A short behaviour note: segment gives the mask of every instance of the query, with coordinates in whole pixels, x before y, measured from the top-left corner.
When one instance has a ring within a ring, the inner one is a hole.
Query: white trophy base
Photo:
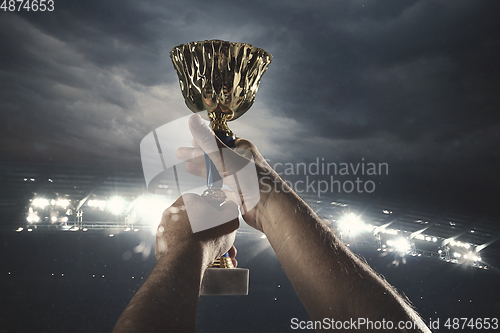
[[[201,286],[200,295],[248,295],[249,277],[249,270],[244,268],[207,268],[205,272]]]

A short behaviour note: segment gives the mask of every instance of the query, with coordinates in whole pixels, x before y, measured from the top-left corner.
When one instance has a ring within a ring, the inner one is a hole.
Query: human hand
[[[204,267],[206,267],[219,257],[228,251],[236,268],[237,261],[234,258],[236,254],[236,250],[233,245],[236,231],[239,226],[238,219],[233,217],[238,215],[238,210],[237,205],[233,202],[227,201],[218,208],[213,207],[203,198],[195,194],[184,194],[170,207],[164,211],[156,235],[155,256],[159,263],[170,254],[181,256],[186,253],[196,252],[201,254]],[[228,222],[213,228],[194,233],[192,232],[191,223],[194,220],[205,220],[211,218],[223,220]]]
[[[183,147],[177,150],[177,157],[187,163],[186,170],[190,173],[202,177],[206,177],[207,170],[204,156],[205,152],[211,159],[225,183],[233,191],[226,191],[227,198],[239,204],[242,209],[243,217],[248,224],[258,230],[262,231],[262,226],[256,215],[259,207],[264,205],[269,196],[272,185],[267,185],[279,178],[261,155],[256,146],[249,141],[239,138],[235,139],[235,149],[230,149],[216,137],[208,125],[203,121],[199,115],[193,115],[189,120],[189,125],[193,138],[193,148]]]

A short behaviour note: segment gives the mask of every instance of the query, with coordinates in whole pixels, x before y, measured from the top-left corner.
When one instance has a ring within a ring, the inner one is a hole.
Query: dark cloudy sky
[[[499,76],[500,36],[499,3],[495,1],[364,1],[360,0],[330,1],[56,1],[54,12],[22,13],[0,12],[0,155],[2,161],[30,164],[98,165],[141,172],[139,145],[142,138],[156,127],[188,114],[169,55],[172,46],[197,40],[216,39],[250,43],[271,53],[274,60],[262,80],[256,103],[248,113],[230,125],[237,134],[254,142],[271,162],[301,162],[323,157],[330,162],[372,161],[389,163],[389,175],[378,179],[381,194],[498,215],[495,208],[500,186],[499,172],[500,90]]]

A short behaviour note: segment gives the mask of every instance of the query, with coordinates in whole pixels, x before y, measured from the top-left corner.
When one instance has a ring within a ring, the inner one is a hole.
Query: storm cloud
[[[196,40],[218,39],[250,43],[271,53],[274,59],[262,80],[256,102],[247,114],[230,125],[237,135],[253,141],[271,162],[290,162],[313,161],[318,157],[334,162],[358,161],[362,158],[390,164],[390,176],[380,181],[385,194],[462,207],[470,203],[474,211],[491,209],[499,187],[499,85],[500,24],[496,16],[500,5],[492,1],[303,1],[205,2],[192,1],[76,1],[56,2],[55,12],[0,12],[0,132],[2,161],[37,164],[97,164],[107,167],[141,171],[139,143],[145,135],[167,122],[189,114],[181,95],[177,78],[169,58],[171,47]]]

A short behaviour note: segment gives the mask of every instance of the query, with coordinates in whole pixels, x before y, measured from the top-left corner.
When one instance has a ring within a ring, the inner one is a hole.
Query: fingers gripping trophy
[[[170,54],[175,69],[179,78],[181,90],[188,108],[195,113],[207,111],[211,127],[216,136],[229,148],[235,148],[235,136],[226,123],[236,119],[242,115],[253,105],[261,78],[272,61],[272,56],[265,51],[246,43],[235,43],[217,40],[209,40],[184,44],[174,47]],[[234,268],[227,252],[223,257],[219,258],[206,272],[202,283],[201,295],[248,295],[248,269]],[[209,203],[216,207],[221,205],[226,199],[226,195],[222,189],[223,181],[210,158],[205,153],[205,159],[207,171],[207,188],[202,195]]]

